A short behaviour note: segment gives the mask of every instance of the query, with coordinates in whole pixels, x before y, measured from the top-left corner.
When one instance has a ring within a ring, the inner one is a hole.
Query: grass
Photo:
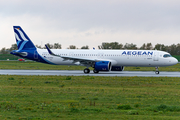
[[[180,55],[173,55],[173,57],[175,57],[179,62],[180,60]]]
[[[5,75],[0,75],[0,119],[19,119],[32,120],[77,119],[114,119],[175,119],[179,119],[180,115],[180,95],[179,87],[180,83],[179,78],[174,77],[170,78],[166,77],[107,77],[81,76],[27,76]],[[0,69],[34,69],[57,70],[83,70],[85,67],[77,66],[57,66],[33,62],[5,61],[0,61]],[[125,67],[125,70],[146,71],[150,71],[154,70],[154,67]],[[159,71],[180,71],[180,64],[168,67],[161,67]]]
[[[22,76],[0,75],[0,82],[1,80],[0,89],[0,119],[28,119],[32,120],[67,119],[124,119],[179,119],[180,115],[180,95],[179,87],[180,83],[179,78],[157,77],[110,77],[78,76]]]
[[[0,60],[5,60],[9,59],[10,60],[18,60],[19,57],[9,54],[0,54]]]
[[[29,61],[25,62],[19,61],[0,61],[0,69],[23,69],[40,70],[82,70],[86,67],[80,66],[74,66],[58,65],[52,65],[46,64],[35,62]],[[125,67],[124,71],[155,71],[155,68],[153,67]],[[180,71],[180,64],[175,64],[177,65],[166,67],[161,67],[160,66],[159,71]],[[90,68],[91,70],[93,69],[91,68]]]
[[[155,67],[125,67],[125,71],[155,71]],[[159,67],[159,71],[180,71],[180,65],[178,62],[178,64],[171,66],[163,67]]]

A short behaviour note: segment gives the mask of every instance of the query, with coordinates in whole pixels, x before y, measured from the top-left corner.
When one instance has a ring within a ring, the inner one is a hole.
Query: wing
[[[62,56],[54,54],[48,47],[46,44],[45,46],[47,49],[50,55],[51,55],[63,58],[65,60],[63,61],[69,60],[73,60],[73,63],[77,63],[78,62],[83,65],[86,66],[91,66],[92,67],[95,63],[96,62],[103,61],[105,60],[98,59],[84,58],[75,57],[69,56]]]

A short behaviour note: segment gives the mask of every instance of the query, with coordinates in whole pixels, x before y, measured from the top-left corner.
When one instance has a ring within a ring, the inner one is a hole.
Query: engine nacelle
[[[112,66],[111,71],[123,71],[124,70],[124,66]]]
[[[101,62],[96,62],[94,66],[94,68],[98,71],[109,71],[111,68],[111,62],[107,61],[99,61]]]

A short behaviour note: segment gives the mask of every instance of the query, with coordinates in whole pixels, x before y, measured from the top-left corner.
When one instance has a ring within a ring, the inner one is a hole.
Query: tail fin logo
[[[34,44],[32,42],[23,30],[20,26],[14,26],[14,31],[17,44],[19,50],[31,48],[35,48]]]
[[[17,45],[19,50],[22,50],[24,46],[27,42],[28,41],[22,31],[19,30],[19,28],[15,28],[16,32],[15,30],[15,34]]]
[[[18,32],[22,40],[27,41],[28,41],[22,31],[19,30],[19,28],[15,28]],[[15,32],[16,36],[19,36],[16,34]],[[19,38],[19,40],[20,40],[20,39]]]

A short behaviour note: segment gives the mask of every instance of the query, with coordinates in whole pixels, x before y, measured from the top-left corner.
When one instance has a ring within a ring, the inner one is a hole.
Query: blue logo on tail
[[[23,30],[20,26],[14,26],[13,29],[14,27],[15,36],[18,48],[18,50],[29,49],[35,49],[36,48],[32,42]]]

